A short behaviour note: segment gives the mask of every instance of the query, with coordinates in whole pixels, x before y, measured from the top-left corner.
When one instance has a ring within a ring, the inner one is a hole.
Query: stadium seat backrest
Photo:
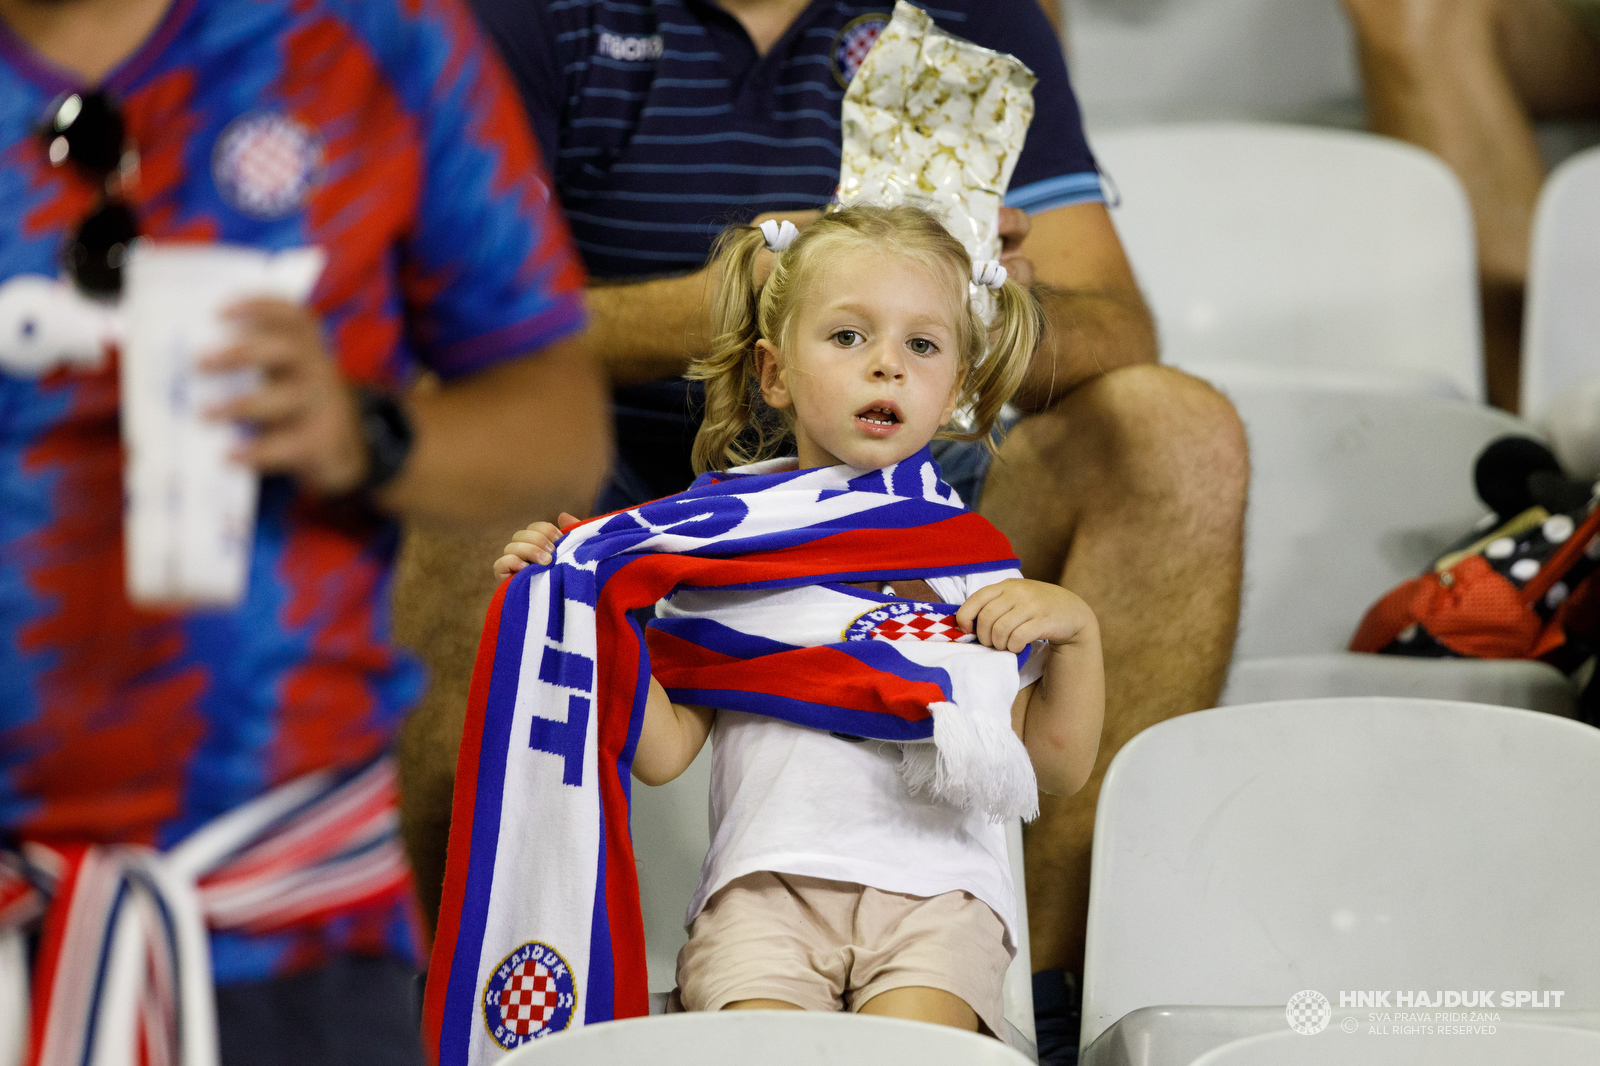
[[[1502,1066],[1507,1062],[1537,1063],[1541,1066],[1589,1066],[1600,1059],[1600,1031],[1556,1024],[1501,1021],[1486,1027],[1489,1033],[1473,1032],[1470,1024],[1463,1026],[1468,1035],[1434,1040],[1427,1036],[1396,1040],[1373,1040],[1367,1026],[1347,1034],[1331,1029],[1326,1040],[1310,1040],[1286,1026],[1280,1031],[1234,1041],[1194,1060],[1187,1066],[1347,1066],[1355,1060],[1363,1066]],[[1369,1026],[1384,1034],[1394,1027],[1390,1023]],[[1488,1012],[1457,1012],[1470,1019]],[[1357,1027],[1370,1012],[1358,1014]]]
[[[1246,425],[1252,466],[1246,535],[1244,596],[1236,654],[1237,659],[1343,651],[1367,609],[1390,588],[1415,575],[1486,513],[1473,488],[1473,462],[1484,444],[1500,436],[1533,431],[1518,419],[1482,405],[1430,396],[1332,389],[1303,385],[1240,384],[1225,387]]]
[[[650,989],[652,993],[670,992],[675,986],[676,953],[687,940],[683,919],[698,883],[703,859],[709,848],[708,814],[711,750],[709,742],[688,770],[668,784],[654,788],[632,781],[632,834],[646,937]]]
[[[916,1066],[1028,1066],[1030,1059],[986,1036],[901,1019],[856,1015],[778,1010],[709,1012],[624,1020],[591,1026],[527,1043],[498,1061],[501,1066],[810,1066],[878,1066],[904,1063]]]
[[[689,769],[673,782],[655,788],[632,782],[632,829],[645,930],[651,993],[670,992],[675,986],[676,955],[687,938],[683,921],[688,904],[698,884],[702,860],[709,847],[708,813],[711,749],[709,743]],[[1013,880],[1016,886],[1019,933],[1022,942],[1005,979],[1005,1018],[1030,1045],[1036,1041],[1033,1019],[1031,966],[1027,936],[1027,916],[1022,860],[1020,823],[1014,822],[1007,829]]]
[[[1375,697],[1267,703],[1187,714],[1148,728],[1122,748],[1107,773],[1098,803],[1093,849],[1084,995],[1084,1045],[1133,1009],[1155,1005],[1284,1006],[1303,989],[1319,992],[1338,1009],[1342,992],[1484,990],[1504,990],[1562,991],[1562,1008],[1600,1008],[1600,912],[1589,889],[1600,879],[1600,730],[1552,715],[1465,703]]]
[[[1548,179],[1539,200],[1531,243],[1523,342],[1521,401],[1523,413],[1536,421],[1556,398],[1578,381],[1600,375],[1600,149],[1592,149],[1567,160]]]
[[[1159,327],[1164,361],[1209,378],[1212,369],[1238,363],[1305,369],[1319,375],[1386,375],[1410,388],[1482,399],[1482,350],[1472,229],[1466,198],[1455,176],[1436,158],[1407,144],[1363,133],[1265,124],[1199,123],[1112,131],[1092,138],[1095,155],[1121,202],[1111,213]]]
[[[1073,86],[1092,125],[1144,123],[1222,117],[1282,121],[1322,121],[1360,115],[1360,90],[1351,30],[1337,0],[1063,0]]]

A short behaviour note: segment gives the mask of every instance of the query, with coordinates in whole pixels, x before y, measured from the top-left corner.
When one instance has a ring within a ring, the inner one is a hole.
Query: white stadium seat
[[[1562,1008],[1600,1008],[1600,912],[1584,887],[1600,881],[1600,730],[1547,714],[1445,701],[1370,698],[1283,702],[1198,712],[1165,721],[1139,734],[1118,753],[1105,778],[1095,819],[1081,1040],[1087,1045],[1130,1011],[1169,1004],[1274,1007],[1281,1027],[1289,999],[1306,989],[1322,993],[1337,1007],[1340,992],[1372,989],[1562,990]]]
[[[650,990],[657,1007],[665,1005],[665,995],[675,988],[676,956],[688,937],[682,920],[698,882],[702,860],[709,847],[708,805],[711,753],[709,743],[685,773],[666,785],[653,788],[634,781],[632,793],[633,837],[645,928]],[[1012,872],[1017,891],[1019,950],[1005,977],[1005,1021],[1012,1030],[1006,1037],[1031,1058],[1036,1055],[1027,913],[1022,864],[1020,823],[1014,821],[1007,830]]]
[[[1600,1060],[1600,1031],[1567,1026],[1501,1022],[1492,1035],[1470,1034],[1439,1038],[1428,1036],[1394,1039],[1361,1032],[1312,1040],[1285,1027],[1281,1031],[1251,1037],[1216,1048],[1185,1066],[1344,1066],[1357,1061],[1363,1066],[1503,1066],[1508,1063],[1536,1063],[1540,1066],[1590,1066]]]
[[[1347,652],[1234,660],[1219,705],[1223,706],[1323,696],[1391,696],[1456,700],[1525,708],[1571,717],[1576,714],[1577,689],[1561,671],[1541,661],[1519,660],[1427,659]]]
[[[1199,123],[1110,131],[1092,138],[1095,154],[1121,201],[1112,216],[1159,327],[1164,361],[1207,378],[1223,378],[1239,365],[1303,372],[1320,380],[1482,399],[1483,378],[1475,257],[1468,203],[1457,179],[1439,160],[1413,146],[1363,133],[1301,127],[1232,123]]]
[[[993,1038],[923,1023],[861,1015],[782,1011],[735,1011],[685,1014],[611,1022],[557,1034],[527,1044],[500,1060],[502,1066],[847,1066],[879,1066],[903,1063],[919,1066],[1027,1066],[1029,1060]]]
[[[1276,1066],[1501,1066],[1511,1063],[1537,1063],[1541,1066],[1592,1066],[1600,1033],[1600,1011],[1501,1006],[1491,1012],[1454,1010],[1456,1032],[1426,1032],[1420,1022],[1433,1011],[1397,1008],[1392,989],[1387,1011],[1374,1011],[1370,989],[1367,1003],[1341,1007],[1345,992],[1331,995],[1326,1026],[1319,1032],[1308,1033],[1291,1030],[1285,1004],[1257,1007],[1169,1006],[1140,1008],[1124,1016],[1081,1052],[1080,1066],[1241,1066],[1266,1062]],[[1413,1024],[1410,1034],[1396,1029],[1400,1024]]]
[[[1352,34],[1337,0],[1063,0],[1065,32],[1074,87],[1091,127],[1205,118],[1236,117],[1284,121],[1359,120],[1360,96]]]
[[[1344,652],[1366,610],[1389,589],[1417,574],[1487,513],[1473,491],[1473,465],[1485,444],[1504,435],[1534,433],[1528,425],[1495,409],[1458,400],[1312,385],[1226,385],[1247,429],[1252,467],[1246,535],[1243,603],[1235,660],[1222,703],[1330,695],[1414,695],[1508,704],[1572,715],[1576,690],[1557,670],[1542,663],[1401,659]]]
[[[1600,376],[1600,149],[1590,149],[1565,162],[1548,178],[1539,200],[1531,243],[1522,355],[1521,405],[1524,413],[1536,422],[1562,394],[1583,380]]]
[[[1250,449],[1251,471],[1245,552],[1245,587],[1237,655],[1243,659],[1344,650],[1367,608],[1394,585],[1416,575],[1451,543],[1467,533],[1487,512],[1473,490],[1473,462],[1486,444],[1501,436],[1534,432],[1524,423],[1491,407],[1440,398],[1329,390],[1315,386],[1233,386],[1224,388],[1244,421]]]

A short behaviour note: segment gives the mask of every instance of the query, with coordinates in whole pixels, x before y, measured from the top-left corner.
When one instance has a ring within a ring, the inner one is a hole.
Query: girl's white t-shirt
[[[731,880],[758,871],[795,874],[862,884],[882,890],[923,897],[964,890],[989,906],[1005,922],[1008,949],[1016,953],[1015,898],[1003,824],[991,823],[982,811],[966,811],[923,795],[911,796],[897,769],[899,746],[888,741],[849,741],[829,732],[743,712],[718,710],[712,736],[713,751],[709,814],[711,845],[685,920],[690,925],[712,895]],[[988,573],[926,580],[941,601],[960,605],[976,590],[1012,575]],[[1037,648],[1021,671],[1021,685],[1031,684],[1041,675],[1043,657]]]

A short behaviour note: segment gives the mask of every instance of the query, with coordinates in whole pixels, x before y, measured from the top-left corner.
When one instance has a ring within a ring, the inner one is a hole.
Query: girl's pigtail
[[[752,428],[763,429],[758,412],[759,380],[755,359],[755,343],[760,337],[759,322],[760,288],[754,281],[754,261],[766,243],[762,232],[753,226],[727,230],[719,239],[713,251],[717,280],[712,313],[712,341],[707,355],[694,361],[684,376],[705,382],[705,414],[691,451],[695,474],[726,469],[731,458],[735,464],[748,461],[741,439]]]
[[[1038,300],[1028,288],[1009,278],[995,292],[997,311],[993,327],[988,331],[988,350],[972,369],[962,391],[970,398],[972,419],[975,429],[972,439],[981,438],[993,445],[990,433],[1003,407],[1020,388],[1043,333],[1043,312]]]

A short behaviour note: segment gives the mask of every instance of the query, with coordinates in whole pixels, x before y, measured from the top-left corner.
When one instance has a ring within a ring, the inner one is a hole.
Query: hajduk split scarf
[[[1017,689],[1018,657],[975,645],[954,624],[955,605],[923,604],[860,591],[843,583],[1017,571],[1007,538],[963,505],[925,449],[898,464],[861,475],[846,466],[795,471],[793,459],[704,476],[684,493],[579,524],[562,537],[551,566],[527,567],[501,586],[491,603],[477,658],[456,777],[447,872],[425,1003],[425,1041],[444,1066],[479,1066],[528,1041],[573,1026],[648,1013],[645,943],[629,826],[630,772],[652,672],[675,701],[754,712],[821,729],[901,743],[907,787],[985,811],[995,820],[1036,813],[1036,785],[1024,749],[1009,728],[1009,709]],[[675,592],[670,608],[644,632],[637,616]]]

